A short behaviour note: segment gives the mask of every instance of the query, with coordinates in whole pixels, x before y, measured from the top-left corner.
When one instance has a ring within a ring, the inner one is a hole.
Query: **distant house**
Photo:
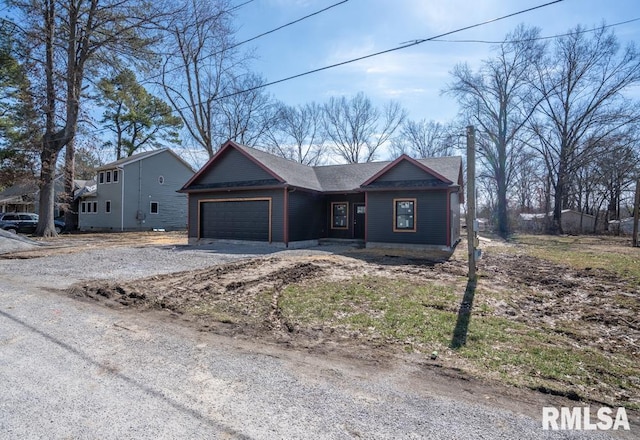
[[[452,249],[460,239],[460,205],[462,201],[462,169],[460,156],[417,160],[404,155],[393,161],[310,167],[229,141],[180,190],[189,195],[189,241],[193,243],[217,240],[239,240],[267,242],[289,247],[311,245],[322,239],[362,240],[368,247],[383,246],[413,246]]]
[[[36,212],[36,206],[39,189],[37,183],[34,181],[23,181],[25,182],[18,183],[0,192],[0,213],[11,212]]]
[[[629,235],[633,235],[634,217],[629,217],[619,220],[613,220],[609,221],[609,231],[622,234]]]
[[[566,209],[561,211],[561,224],[564,233],[571,234],[593,233],[594,231],[596,220],[595,216],[570,209]],[[548,223],[553,216],[553,213],[520,213],[519,220],[518,230],[525,232],[533,232],[540,233],[545,231]]]
[[[11,212],[32,212],[37,213],[39,206],[39,188],[37,182],[35,180],[24,181],[10,187],[0,192],[0,213]],[[55,217],[61,216],[62,212],[66,207],[62,200],[64,189],[62,176],[57,176],[54,182],[55,200],[54,210]],[[74,180],[74,191],[78,191],[86,185],[86,181],[80,180]],[[72,211],[75,208],[71,207]]]
[[[88,185],[79,194],[79,227],[80,231],[97,230],[108,230],[121,231],[163,229],[168,230],[185,229],[187,222],[187,197],[177,192],[185,182],[193,176],[194,171],[188,164],[170,149],[165,148],[137,154],[108,164],[96,169],[96,178],[95,187]]]

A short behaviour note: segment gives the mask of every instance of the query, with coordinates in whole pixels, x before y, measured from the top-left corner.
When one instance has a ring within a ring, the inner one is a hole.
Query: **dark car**
[[[35,232],[39,218],[37,214],[31,213],[5,213],[0,215],[0,228],[12,233],[31,234]],[[54,225],[57,234],[63,231],[65,226],[64,222],[58,220],[54,220]]]

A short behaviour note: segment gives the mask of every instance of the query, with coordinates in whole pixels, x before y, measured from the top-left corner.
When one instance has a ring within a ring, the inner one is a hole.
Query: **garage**
[[[271,242],[271,198],[261,198],[259,199],[236,199],[204,200],[200,201],[200,238],[211,239],[228,239]]]

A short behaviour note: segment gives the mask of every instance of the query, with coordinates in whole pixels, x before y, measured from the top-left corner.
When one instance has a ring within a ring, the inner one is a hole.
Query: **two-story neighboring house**
[[[187,196],[176,192],[193,176],[194,171],[188,164],[169,148],[165,148],[137,154],[105,165],[97,169],[96,184],[95,191],[89,191],[82,194],[79,206],[79,227],[80,231],[101,230],[126,231],[160,229],[170,230],[185,229],[187,222]]]

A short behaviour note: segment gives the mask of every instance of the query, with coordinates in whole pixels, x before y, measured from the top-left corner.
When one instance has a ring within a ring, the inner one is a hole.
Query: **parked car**
[[[33,234],[36,229],[38,221],[38,214],[30,213],[5,213],[0,215],[0,228],[12,233]],[[58,220],[54,220],[54,226],[57,233],[61,233],[65,227],[65,222]]]

